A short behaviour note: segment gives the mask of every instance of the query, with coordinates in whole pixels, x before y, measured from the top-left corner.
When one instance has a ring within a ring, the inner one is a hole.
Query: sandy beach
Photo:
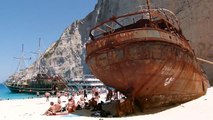
[[[1,105],[0,114],[0,120],[56,120],[79,119],[77,120],[84,119],[92,120],[109,119],[133,119],[154,120],[181,120],[185,119],[190,120],[212,120],[213,118],[212,109],[213,111],[213,88],[209,88],[207,94],[204,96],[192,101],[171,108],[166,110],[154,113],[144,114],[146,113],[137,113],[137,115],[133,116],[117,118],[102,118],[88,117],[89,115],[87,111],[81,110],[80,110],[73,114],[66,115],[48,116],[42,115],[49,107],[49,105],[50,101],[57,102],[57,98],[55,97],[51,97],[49,102],[46,101],[46,98],[36,98],[17,100],[4,100],[0,101],[0,107]],[[62,105],[66,103],[67,102],[67,98],[62,96],[61,101],[62,99]],[[80,115],[76,113],[80,113],[82,115]],[[105,96],[101,96],[102,98]]]

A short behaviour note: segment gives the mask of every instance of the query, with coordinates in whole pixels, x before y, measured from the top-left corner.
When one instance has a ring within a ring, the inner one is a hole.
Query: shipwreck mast
[[[149,18],[151,21],[152,15],[151,17],[150,6],[150,0],[146,0],[147,4],[147,8],[149,13]]]

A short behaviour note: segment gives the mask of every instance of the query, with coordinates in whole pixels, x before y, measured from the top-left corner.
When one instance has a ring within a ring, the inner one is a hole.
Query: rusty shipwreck
[[[205,74],[200,67],[197,61],[194,51],[190,46],[187,39],[183,35],[179,22],[174,14],[170,11],[166,9],[151,9],[148,0],[147,2],[148,6],[147,9],[143,9],[134,13],[123,15],[124,16],[113,17],[103,22],[91,29],[90,34],[91,39],[86,45],[86,53],[87,51],[86,62],[90,69],[95,76],[107,85],[112,87],[120,91],[128,97],[134,98],[135,101],[142,110],[144,109],[165,106],[189,101],[197,98],[205,94],[209,85],[209,83]]]

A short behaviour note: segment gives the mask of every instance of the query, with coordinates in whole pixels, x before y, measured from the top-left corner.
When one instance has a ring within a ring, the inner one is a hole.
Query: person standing
[[[59,92],[57,93],[58,101],[59,102],[61,102],[61,93]]]
[[[87,91],[88,90],[84,89],[84,98],[87,98]]]
[[[40,93],[37,91],[36,94],[38,98],[40,94]]]
[[[50,93],[48,92],[45,93],[46,101],[47,103],[49,101]]]
[[[108,89],[108,92],[106,97],[106,101],[111,100],[111,99],[113,95],[112,90],[110,89]]]

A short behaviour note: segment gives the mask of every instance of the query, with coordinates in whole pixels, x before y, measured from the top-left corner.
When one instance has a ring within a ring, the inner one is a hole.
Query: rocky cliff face
[[[48,74],[58,74],[66,78],[70,78],[83,75],[82,74],[91,73],[85,63],[85,44],[89,39],[89,30],[97,24],[113,16],[115,16],[133,12],[139,10],[145,6],[146,0],[131,0],[131,2],[128,0],[99,0],[94,10],[83,19],[75,22],[65,29],[58,41],[54,43],[46,50],[44,55],[39,58],[43,60],[42,64],[48,67]],[[211,31],[211,27],[213,27],[213,15],[213,0],[174,0],[176,1],[168,0],[150,0],[153,6],[166,8],[172,11],[176,14],[180,21],[183,32],[187,39],[190,40],[190,43],[195,50],[197,56],[210,60],[213,60],[213,41],[210,39],[213,37],[213,33]],[[213,79],[213,65],[209,65],[205,63],[201,63],[210,79]],[[29,77],[32,72],[35,65],[33,65],[25,71],[25,77],[27,73]]]

